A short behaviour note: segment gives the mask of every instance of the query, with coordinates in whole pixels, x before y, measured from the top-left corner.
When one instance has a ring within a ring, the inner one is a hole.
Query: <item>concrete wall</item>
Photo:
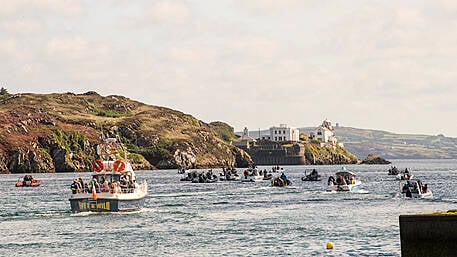
[[[402,215],[399,217],[400,227],[401,247],[402,257],[415,256],[457,256],[457,215],[439,215],[431,214],[429,215]]]

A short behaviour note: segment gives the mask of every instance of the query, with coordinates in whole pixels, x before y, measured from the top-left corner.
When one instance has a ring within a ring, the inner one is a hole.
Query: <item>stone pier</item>
[[[400,224],[401,252],[403,257],[416,256],[457,256],[457,215],[453,214],[425,214],[421,215],[400,215],[399,220]]]

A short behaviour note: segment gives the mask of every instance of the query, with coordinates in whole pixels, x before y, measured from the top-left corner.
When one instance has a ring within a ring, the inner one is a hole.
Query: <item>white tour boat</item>
[[[125,155],[122,159],[118,151],[122,145],[114,138],[109,138],[97,146],[97,152],[101,159],[96,160],[93,164],[93,171],[91,180],[86,183],[80,178],[74,180],[71,187],[72,194],[69,200],[72,212],[114,212],[139,210],[143,208],[145,198],[147,194],[147,184],[145,180],[140,186],[136,181],[136,176],[130,163],[126,157],[126,150],[122,149]]]

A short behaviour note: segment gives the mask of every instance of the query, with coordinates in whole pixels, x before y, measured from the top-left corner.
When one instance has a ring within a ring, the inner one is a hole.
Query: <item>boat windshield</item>
[[[340,175],[344,177],[345,176],[351,176],[355,177],[356,175],[356,174],[350,171],[339,171],[335,173],[336,176],[340,176]]]

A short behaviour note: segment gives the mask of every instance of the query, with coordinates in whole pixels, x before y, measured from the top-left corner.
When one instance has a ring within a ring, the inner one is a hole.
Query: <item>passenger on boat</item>
[[[126,176],[121,176],[120,181],[120,186],[123,190],[124,189],[128,187],[128,182],[126,178],[124,177]]]
[[[245,178],[248,179],[246,178],[250,175],[249,174],[248,170],[245,170],[244,173]]]
[[[328,186],[332,186],[335,185],[335,178],[332,176],[330,176],[328,180]]]
[[[80,193],[84,192],[84,183],[82,178],[80,176],[77,180],[78,189],[78,193]]]
[[[339,174],[336,180],[336,184],[339,185],[345,185],[347,184],[344,178],[340,175]]]
[[[77,179],[74,179],[73,184],[72,182],[70,189],[71,187],[72,194],[76,194],[78,190],[78,183]]]
[[[288,185],[292,184],[290,182],[290,181],[284,173],[281,173],[280,178],[281,179]]]
[[[426,185],[425,183],[422,188],[422,193],[427,193],[428,187],[427,183]]]
[[[109,183],[106,179],[102,185],[102,192],[109,192]]]
[[[100,191],[100,185],[97,180],[96,178],[93,178],[91,182],[91,186],[90,191],[91,193],[94,187],[95,187],[96,192],[99,193]]]

